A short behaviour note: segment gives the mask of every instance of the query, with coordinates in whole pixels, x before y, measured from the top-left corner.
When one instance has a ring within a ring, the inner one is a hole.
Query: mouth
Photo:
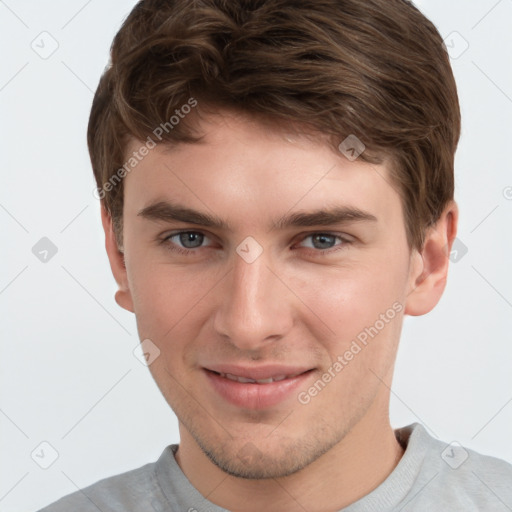
[[[277,375],[277,376],[260,379],[254,379],[236,375],[228,373],[217,372],[213,372],[222,377],[231,380],[242,383],[247,383],[268,384],[274,382],[278,382],[286,379],[290,379],[302,374],[303,372],[296,373],[291,375]]]
[[[203,368],[204,372],[211,387],[217,396],[237,407],[248,409],[268,409],[296,397],[300,388],[305,388],[315,369],[289,369],[266,367],[249,369],[245,368],[234,369],[230,372],[210,369]]]

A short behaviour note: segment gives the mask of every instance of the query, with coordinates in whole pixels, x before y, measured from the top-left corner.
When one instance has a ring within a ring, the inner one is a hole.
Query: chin
[[[280,478],[292,475],[300,471],[312,463],[333,447],[339,440],[335,432],[315,431],[305,436],[309,441],[276,436],[272,439],[264,438],[257,440],[232,440],[214,445],[196,437],[196,441],[210,461],[224,472],[234,477],[246,479],[267,479]]]

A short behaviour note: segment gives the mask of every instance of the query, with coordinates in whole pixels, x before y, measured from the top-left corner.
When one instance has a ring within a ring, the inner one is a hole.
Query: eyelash
[[[199,247],[195,249],[182,248],[171,242],[170,239],[186,233],[200,234],[208,238],[207,235],[200,231],[188,230],[184,230],[169,234],[159,241],[167,250],[188,256],[198,252],[203,247]],[[318,235],[324,235],[337,238],[343,242],[342,244],[325,250],[311,248],[308,252],[317,253],[314,255],[319,257],[326,256],[346,248],[346,246],[351,244],[352,240],[349,239],[334,233],[320,231],[307,234],[299,241],[301,242],[308,238]]]

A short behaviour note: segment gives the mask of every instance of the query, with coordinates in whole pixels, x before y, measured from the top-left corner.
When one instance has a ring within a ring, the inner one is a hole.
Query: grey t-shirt
[[[372,492],[342,510],[342,512],[390,512],[475,511],[510,512],[512,508],[512,465],[500,459],[483,455],[454,443],[448,444],[433,438],[420,423],[414,423],[395,431],[397,438],[405,449],[405,453],[392,473]],[[133,470],[101,480],[96,483],[62,498],[39,512],[216,512],[226,512],[226,510],[205,499],[192,485],[181,470],[174,458],[178,445],[173,444],[166,447],[158,460]]]

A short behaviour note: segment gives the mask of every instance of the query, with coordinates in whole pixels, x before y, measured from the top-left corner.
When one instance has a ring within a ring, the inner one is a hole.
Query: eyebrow
[[[378,221],[374,215],[354,207],[344,206],[337,206],[332,208],[315,210],[308,212],[297,212],[284,216],[272,225],[272,229],[282,230],[291,227],[302,227],[327,226],[341,223],[365,221]],[[165,201],[158,201],[140,210],[137,215],[148,220],[170,222],[176,221],[229,231],[232,230],[228,223],[217,216]]]

